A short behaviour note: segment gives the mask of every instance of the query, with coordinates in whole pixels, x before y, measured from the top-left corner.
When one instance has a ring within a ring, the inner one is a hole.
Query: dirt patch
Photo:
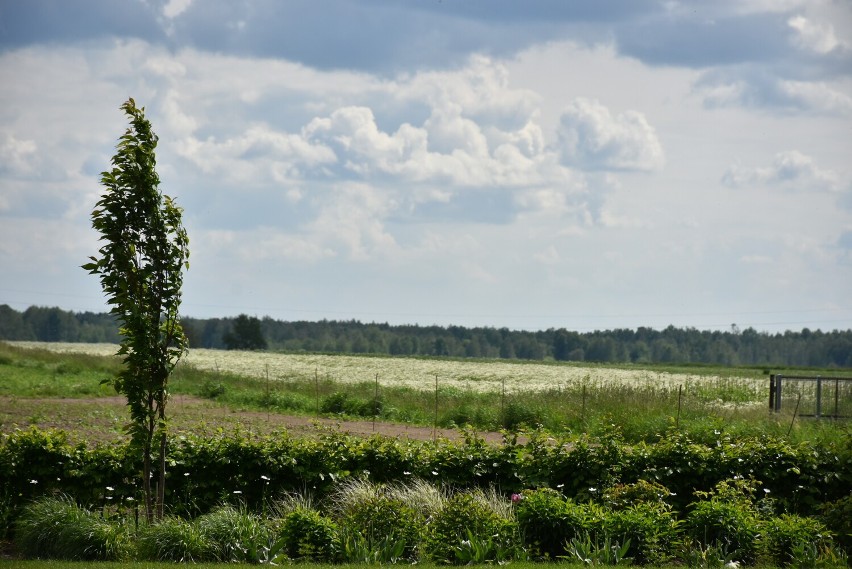
[[[459,430],[441,429],[435,430],[429,427],[375,421],[356,421],[322,417],[297,416],[233,409],[222,406],[208,400],[189,396],[177,395],[170,401],[169,413],[175,432],[202,434],[224,432],[247,431],[261,435],[285,431],[292,436],[315,436],[324,432],[339,432],[364,437],[373,435],[416,440],[431,440],[437,437],[460,441],[464,436]],[[77,399],[0,397],[0,432],[7,433],[31,427],[60,429],[68,432],[71,440],[92,443],[105,443],[125,440],[124,427],[128,419],[125,399],[118,397],[84,398]],[[494,432],[483,432],[476,435],[491,443],[497,444],[503,441],[502,434]]]

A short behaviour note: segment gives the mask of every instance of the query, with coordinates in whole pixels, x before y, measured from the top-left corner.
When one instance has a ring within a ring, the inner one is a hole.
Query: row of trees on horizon
[[[623,363],[671,363],[838,368],[852,368],[852,329],[827,332],[807,329],[770,334],[747,328],[743,330],[710,331],[670,326],[662,330],[644,327],[579,333],[562,328],[539,331],[522,331],[490,327],[395,325],[354,321],[283,321],[244,315],[235,317],[203,319],[184,317],[182,321],[191,348],[271,350],[299,352],[375,354],[402,356],[430,356]],[[7,305],[0,305],[0,340],[12,340],[119,343],[120,339],[116,320],[108,313],[73,312],[60,309],[32,306],[20,313]]]

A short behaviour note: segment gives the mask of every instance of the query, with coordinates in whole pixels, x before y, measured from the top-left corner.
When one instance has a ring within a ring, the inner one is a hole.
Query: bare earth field
[[[432,428],[382,422],[362,421],[339,421],[332,419],[228,409],[204,399],[187,396],[176,396],[170,401],[169,412],[175,434],[186,433],[200,434],[235,431],[249,432],[260,435],[285,432],[294,437],[315,436],[328,431],[346,433],[356,436],[378,435],[419,440],[429,440],[433,438],[461,439],[462,435],[457,430],[439,429],[436,434]],[[127,421],[126,401],[121,397],[103,397],[83,399],[35,398],[0,397],[0,433],[10,433],[17,429],[26,429],[32,426],[65,430],[72,440],[92,444],[116,442],[127,439],[122,430]],[[502,434],[492,432],[478,434],[489,442],[497,443],[502,441]]]

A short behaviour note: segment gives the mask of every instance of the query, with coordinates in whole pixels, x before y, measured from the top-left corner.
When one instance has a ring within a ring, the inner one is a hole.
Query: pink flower
[[[517,504],[518,503],[523,499],[522,495],[517,493],[513,493],[511,496],[511,500],[513,504]]]

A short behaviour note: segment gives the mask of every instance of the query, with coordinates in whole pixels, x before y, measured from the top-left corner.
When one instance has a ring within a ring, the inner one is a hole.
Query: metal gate
[[[803,376],[776,374],[771,374],[770,379],[769,408],[776,413],[785,412],[791,412],[800,416],[822,418],[852,418],[852,378],[848,377],[814,376]]]

